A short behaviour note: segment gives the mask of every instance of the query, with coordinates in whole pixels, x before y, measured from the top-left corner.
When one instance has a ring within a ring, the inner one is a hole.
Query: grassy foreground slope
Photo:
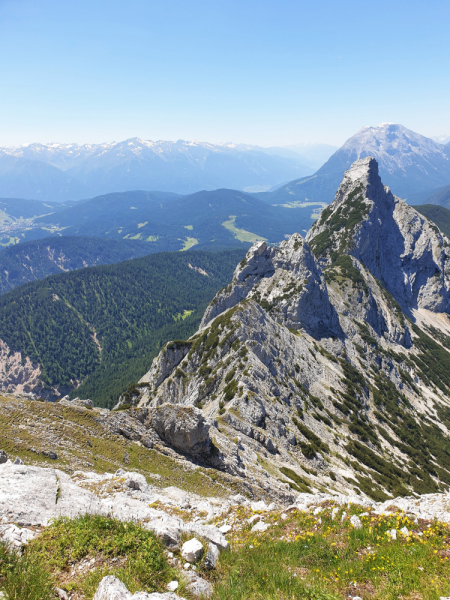
[[[215,585],[212,600],[298,600],[341,600],[358,597],[367,600],[435,600],[450,595],[450,524],[406,515],[392,502],[383,514],[378,514],[370,507],[351,505],[340,506],[317,495],[308,513],[292,508],[261,513],[248,507],[234,506],[213,521],[218,527],[226,523],[232,527],[227,537],[231,552],[222,553],[216,570],[208,571],[199,562],[198,573]],[[125,582],[130,591],[164,591],[168,581],[175,579],[181,583],[178,593],[188,600],[194,600],[183,584],[183,569],[168,568],[166,552],[154,536],[138,523],[124,523],[98,516],[86,516],[75,519],[61,519],[52,523],[34,540],[26,546],[23,555],[12,555],[0,544],[0,588],[9,600],[54,600],[53,585],[62,588],[78,600],[92,600],[97,585],[103,576],[113,574]],[[176,486],[188,492],[205,496],[225,497],[230,493],[245,492],[231,475],[197,465],[188,468],[167,449],[162,453],[110,432],[102,425],[101,410],[0,397],[0,417],[1,445],[13,459],[17,455],[28,464],[52,467],[71,473],[78,470],[114,473],[119,467],[144,474],[149,484],[156,487]],[[268,526],[264,532],[250,531],[260,518]],[[120,475],[111,481],[112,489],[120,488]],[[50,449],[57,452],[57,458],[51,461],[47,456]],[[189,520],[196,514],[189,510]]]
[[[216,253],[194,252],[156,254],[114,265],[95,267],[55,276],[19,287],[0,297],[0,337],[13,351],[18,351],[40,365],[42,382],[48,394],[59,394],[72,389],[82,382],[82,386],[73,394],[89,397],[99,405],[111,407],[123,390],[148,370],[153,357],[167,340],[188,337],[196,330],[206,306],[218,290],[229,282],[235,267],[243,255],[243,249]]]
[[[197,572],[215,586],[212,600],[340,600],[357,597],[366,600],[437,600],[450,594],[450,571],[448,542],[449,524],[422,520],[418,524],[392,506],[392,512],[381,516],[369,513],[359,506],[346,506],[345,510],[326,505],[318,516],[296,510],[287,513],[273,511],[265,521],[269,526],[265,533],[251,533],[248,519],[259,516],[246,508],[231,511],[225,520],[241,532],[229,535],[231,551],[222,554],[216,570],[208,571],[199,563]],[[187,589],[183,571],[169,566],[163,547],[153,534],[139,524],[125,523],[99,516],[86,516],[73,519],[61,519],[54,522],[38,537],[29,543],[22,556],[9,557],[5,547],[0,545],[0,583],[7,593],[39,588],[43,591],[40,596],[20,595],[21,600],[53,600],[52,584],[75,593],[75,599],[92,600],[97,586],[103,576],[113,575],[121,579],[131,591],[164,592],[169,581],[174,579],[181,583],[177,592],[187,599],[196,598]],[[352,524],[351,517],[361,524],[359,529]],[[8,600],[19,597],[12,594],[7,596]]]

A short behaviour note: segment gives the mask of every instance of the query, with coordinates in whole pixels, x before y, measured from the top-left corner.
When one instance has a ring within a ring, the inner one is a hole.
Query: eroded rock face
[[[423,308],[436,312],[450,312],[450,243],[437,227],[413,208],[395,196],[382,183],[378,173],[378,165],[375,159],[368,157],[355,162],[345,174],[333,203],[323,211],[320,219],[313,225],[306,238],[321,265],[331,265],[342,255],[351,255],[360,261],[382,284],[405,309]]]
[[[22,353],[12,351],[4,341],[0,340],[0,374],[1,390],[6,392],[11,391],[19,394],[26,393],[36,393],[40,392],[43,385],[40,378],[41,374],[41,369],[39,364],[33,362],[27,357],[22,357]]]
[[[201,327],[206,326],[213,319],[245,298],[252,298],[258,301],[288,328],[303,329],[316,338],[338,335],[340,331],[338,317],[329,300],[324,277],[307,244],[299,234],[295,234],[276,247],[268,247],[265,242],[258,242],[250,249],[246,257],[237,267],[230,285],[219,293],[207,309],[201,323]]]
[[[201,411],[193,406],[183,406],[176,404],[165,403],[149,410],[148,417],[150,423],[157,433],[167,442],[179,451],[193,454],[205,452],[209,452],[210,444],[209,431],[210,427]]]

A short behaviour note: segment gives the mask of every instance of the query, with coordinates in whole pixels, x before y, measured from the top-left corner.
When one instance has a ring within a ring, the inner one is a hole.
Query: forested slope
[[[83,381],[82,387],[73,394],[91,397],[97,404],[111,406],[122,390],[147,370],[155,353],[169,339],[188,336],[194,332],[208,303],[220,287],[228,283],[235,267],[244,254],[243,249],[216,253],[194,252],[156,254],[114,265],[89,268],[70,273],[52,276],[41,281],[24,285],[0,297],[0,337],[12,351],[19,351],[41,366],[42,395],[54,397]]]
[[[416,210],[434,222],[445,235],[450,238],[450,210],[441,206],[436,205],[432,204],[425,204],[423,205],[419,205],[414,207]]]
[[[4,293],[16,287],[30,282],[39,280],[51,275],[96,265],[112,264],[144,256],[152,252],[152,248],[143,242],[127,240],[111,240],[89,237],[74,237],[55,237],[36,240],[8,247],[0,252],[0,293]]]

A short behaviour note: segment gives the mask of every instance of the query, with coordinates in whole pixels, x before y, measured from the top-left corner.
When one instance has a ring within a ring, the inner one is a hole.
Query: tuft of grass
[[[22,555],[16,551],[9,549],[5,544],[0,542],[0,588],[4,595],[5,600],[54,600],[53,581],[49,572],[45,569],[41,560],[37,556],[26,553]]]

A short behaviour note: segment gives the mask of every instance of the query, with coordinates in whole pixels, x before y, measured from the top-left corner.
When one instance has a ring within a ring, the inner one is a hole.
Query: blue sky
[[[317,142],[340,144],[363,126],[389,122],[400,123],[424,135],[450,134],[450,0],[396,0],[373,2],[346,0],[275,0],[0,0],[0,145],[53,141],[97,142],[119,140],[136,136],[146,139],[195,139],[214,142],[236,141],[264,145],[281,145]]]

